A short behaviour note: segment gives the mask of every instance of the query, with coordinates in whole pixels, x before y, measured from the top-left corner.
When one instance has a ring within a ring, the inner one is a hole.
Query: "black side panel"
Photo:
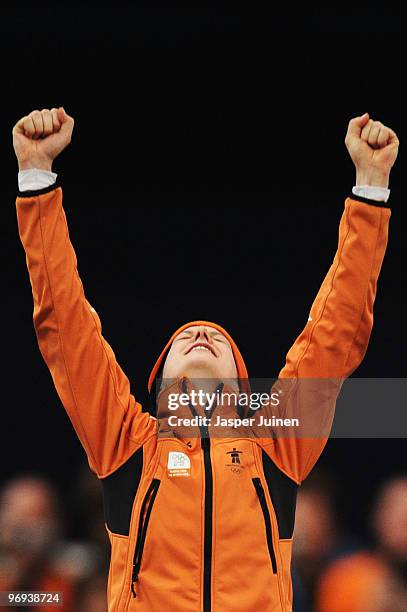
[[[277,519],[280,539],[288,539],[292,537],[294,528],[296,501],[297,499],[298,485],[281,471],[277,467],[263,449],[262,451],[262,457],[264,474]]]
[[[100,480],[102,486],[105,521],[109,529],[114,533],[122,535],[129,535],[130,524],[132,508],[136,493],[140,482],[143,465],[143,447],[140,447],[123,465],[110,475]]]

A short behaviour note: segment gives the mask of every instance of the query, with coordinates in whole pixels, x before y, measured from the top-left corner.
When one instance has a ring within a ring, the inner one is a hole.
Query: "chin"
[[[210,355],[193,355],[191,359],[186,360],[184,364],[184,372],[192,377],[199,378],[217,378],[218,374],[214,365],[213,361],[214,357]]]

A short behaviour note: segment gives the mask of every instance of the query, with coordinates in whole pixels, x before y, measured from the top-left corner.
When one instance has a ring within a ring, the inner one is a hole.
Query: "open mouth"
[[[188,349],[185,354],[187,354],[193,351],[205,351],[210,353],[216,357],[216,355],[214,351],[211,346],[207,343],[203,342],[197,342]]]

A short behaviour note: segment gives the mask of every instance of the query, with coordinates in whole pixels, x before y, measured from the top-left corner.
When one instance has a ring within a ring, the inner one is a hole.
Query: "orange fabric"
[[[336,254],[310,310],[308,321],[288,352],[285,365],[279,373],[279,379],[310,381],[318,379],[318,396],[325,393],[324,381],[329,388],[327,412],[315,413],[316,418],[327,419],[323,429],[329,429],[329,421],[333,419],[334,402],[340,389],[340,381],[350,376],[362,361],[367,349],[373,324],[373,311],[378,279],[388,240],[388,229],[391,213],[390,209],[361,202],[347,198],[339,227],[339,236]],[[318,459],[327,441],[327,436],[284,439],[280,437],[266,442],[266,451],[274,462],[297,482],[301,482],[309,473]],[[293,406],[288,404],[287,413],[294,411],[297,415],[300,408],[295,402]],[[300,382],[304,387],[308,383]]]
[[[76,254],[71,243],[65,214],[62,204],[62,187],[36,197],[17,197],[17,209],[20,237],[25,249],[34,302],[33,321],[41,353],[49,369],[59,396],[86,452],[91,469],[100,477],[104,477],[115,470],[151,436],[156,434],[156,423],[142,408],[131,393],[129,381],[117,362],[113,350],[103,336],[101,322],[96,310],[87,300],[78,274]]]
[[[379,610],[376,606],[377,598],[381,583],[386,579],[388,570],[375,554],[364,552],[360,552],[334,561],[323,574],[317,587],[316,594],[316,612],[367,612]]]
[[[117,362],[113,350],[103,336],[99,316],[86,298],[78,272],[75,252],[70,241],[62,200],[62,189],[58,187],[40,195],[17,198],[17,214],[20,237],[25,250],[34,303],[34,324],[39,346],[61,400],[86,452],[91,469],[101,478],[111,475],[141,448],[143,455],[143,470],[132,508],[129,535],[110,534],[112,549],[108,591],[109,612],[168,610],[168,601],[176,612],[203,611],[203,569],[209,561],[204,559],[206,464],[200,440],[176,438],[171,430],[159,438],[155,419],[143,411],[131,392],[129,380]],[[293,608],[289,567],[291,543],[279,533],[278,521],[265,478],[262,451],[266,452],[280,471],[299,484],[316,463],[326,441],[324,437],[295,439],[237,436],[233,439],[212,438],[209,452],[213,499],[212,507],[211,612],[244,612],[261,609],[265,612],[288,612]],[[311,308],[310,319],[288,353],[277,384],[311,378],[345,378],[358,366],[366,351],[373,322],[373,308],[378,278],[386,247],[390,210],[347,198],[340,223],[337,253]],[[139,526],[144,524],[142,502],[154,482],[156,487],[139,575],[135,585],[137,596],[131,594],[133,558]],[[173,452],[181,454],[187,466],[183,475],[174,476],[168,466]],[[315,396],[315,418],[325,420],[325,405]],[[233,342],[239,374],[247,374],[243,360]],[[266,539],[267,526],[262,509],[269,514],[271,537]],[[231,462],[231,452],[240,452],[240,465]],[[263,488],[262,507],[254,483]],[[272,573],[272,553],[275,557],[276,572]],[[287,403],[288,412],[298,407]],[[333,385],[332,396],[340,390]]]
[[[157,360],[150,374],[148,382],[148,390],[151,391],[154,380],[167,352],[169,349],[175,337],[185,329],[192,326],[205,325],[216,329],[222,333],[227,338],[231,345],[237,369],[239,379],[248,379],[248,374],[247,369],[242,356],[236,344],[228,332],[222,327],[216,323],[205,321],[194,321],[185,324],[178,328],[172,335],[165,346]]]

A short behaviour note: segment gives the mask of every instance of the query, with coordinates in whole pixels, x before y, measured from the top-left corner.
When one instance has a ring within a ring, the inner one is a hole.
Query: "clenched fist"
[[[380,122],[371,120],[367,112],[362,116],[353,118],[349,123],[345,141],[346,146],[355,165],[357,174],[356,179],[356,185],[373,185],[383,187],[388,187],[390,171],[397,157],[399,144],[399,141],[394,131],[384,125]]]
[[[53,161],[70,142],[74,125],[74,119],[67,115],[63,107],[46,109],[41,111],[35,110],[28,115],[21,118],[12,129],[13,139],[13,144],[20,170],[31,168],[37,168],[51,171]]]

